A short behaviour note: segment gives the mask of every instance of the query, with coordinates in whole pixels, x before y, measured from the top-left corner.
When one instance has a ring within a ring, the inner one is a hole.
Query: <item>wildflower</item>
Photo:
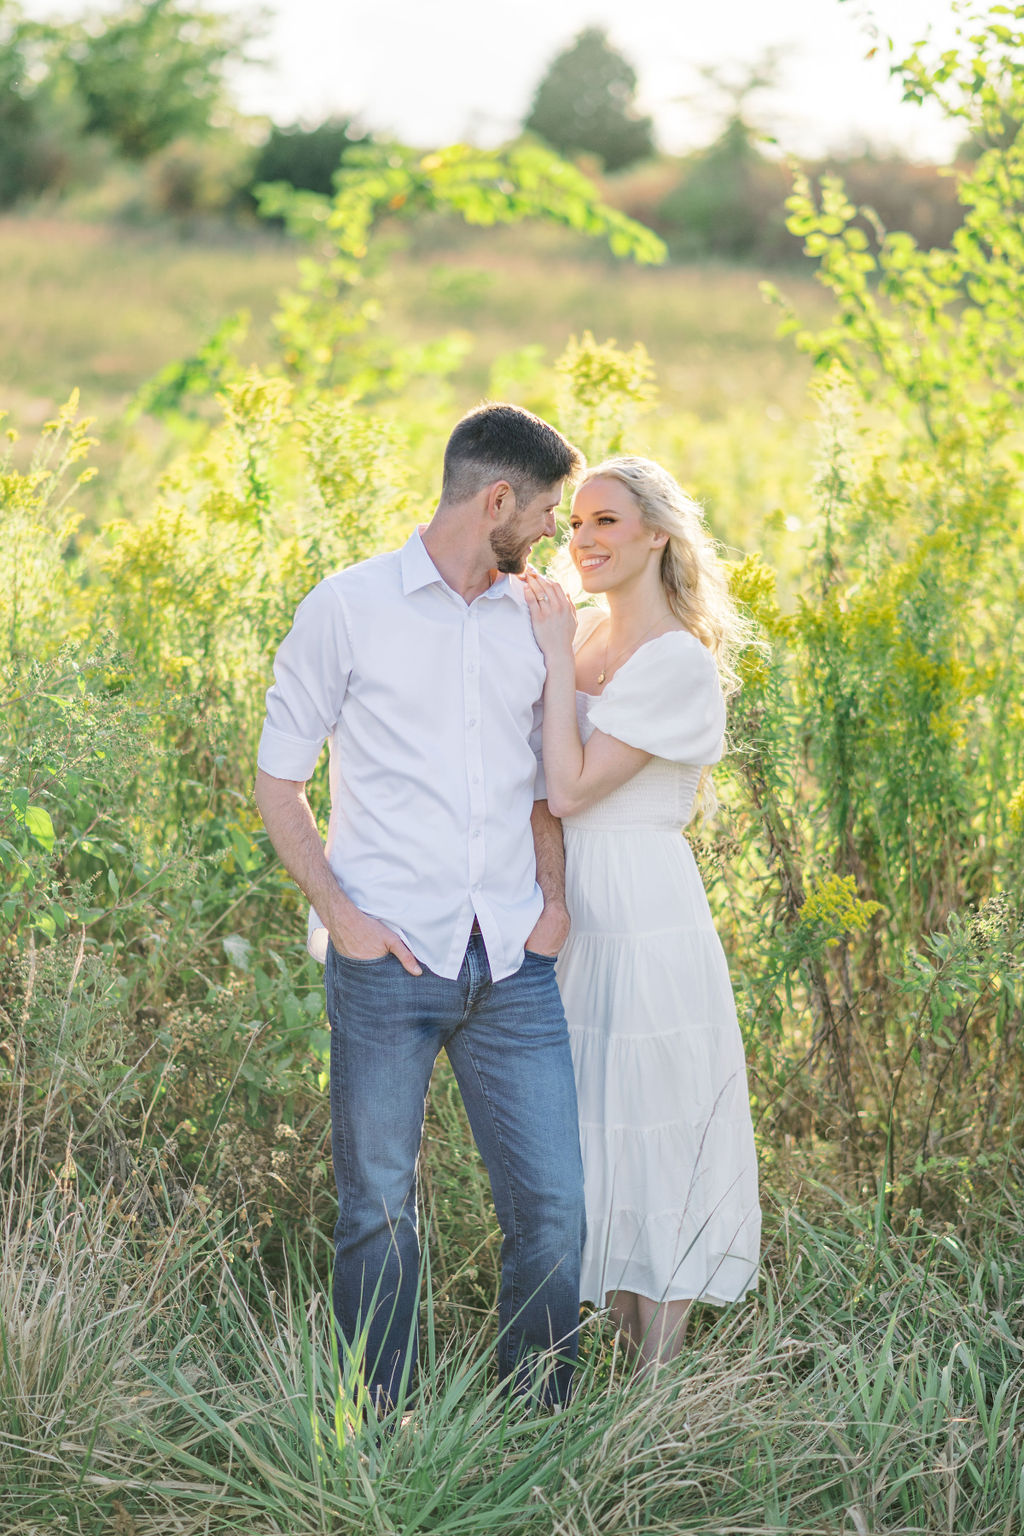
[[[815,931],[826,940],[828,947],[836,947],[842,939],[865,931],[872,916],[882,909],[880,903],[858,899],[854,877],[830,874],[808,895],[798,915],[801,927]]]

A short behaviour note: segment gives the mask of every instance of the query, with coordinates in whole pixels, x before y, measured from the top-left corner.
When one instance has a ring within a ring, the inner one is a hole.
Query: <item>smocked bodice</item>
[[[593,830],[632,829],[643,826],[679,831],[691,819],[703,770],[701,766],[678,763],[655,755],[638,773],[586,810],[563,819],[563,826],[568,829]],[[581,738],[585,742],[595,728],[589,718],[590,708],[597,700],[595,696],[577,692],[576,705]]]

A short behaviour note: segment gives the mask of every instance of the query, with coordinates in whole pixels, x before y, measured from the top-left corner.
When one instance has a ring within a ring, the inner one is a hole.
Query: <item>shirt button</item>
[[[477,724],[477,720],[474,718],[470,718],[467,723],[469,728],[475,728]]]

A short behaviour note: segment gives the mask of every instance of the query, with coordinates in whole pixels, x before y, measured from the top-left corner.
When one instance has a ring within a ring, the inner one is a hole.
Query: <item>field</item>
[[[536,229],[501,233],[458,230],[447,224],[416,237],[414,252],[400,253],[388,276],[388,311],[411,335],[424,337],[461,328],[471,333],[473,346],[456,391],[459,407],[485,389],[495,357],[539,345],[552,361],[573,331],[645,343],[655,359],[666,399],[709,420],[760,397],[792,413],[803,412],[807,369],[792,350],[775,339],[773,314],[759,294],[757,270],[722,266],[624,270],[605,254],[568,234]],[[163,226],[150,229],[26,215],[0,217],[0,253],[3,269],[4,380],[10,409],[29,422],[76,386],[102,423],[114,419],[143,380],[189,352],[230,310],[250,308],[258,329],[268,321],[278,291],[293,283],[299,253],[293,242],[263,230],[199,229],[190,237]],[[795,269],[784,285],[822,316],[828,309],[808,272]],[[104,316],[104,346],[97,347],[96,315]]]
[[[1010,1536],[1024,1521],[1024,1250],[1020,1048],[1024,978],[1024,753],[1019,422],[1024,271],[990,252],[1000,216],[1010,252],[1024,175],[1004,145],[979,164],[986,237],[963,245],[955,280],[900,243],[869,259],[835,206],[793,210],[832,283],[828,294],[806,268],[776,279],[800,312],[801,349],[775,335],[776,319],[748,269],[634,266],[558,223],[614,234],[599,208],[561,205],[559,182],[446,180],[448,165],[385,166],[340,197],[334,233],[302,253],[282,235],[117,228],[28,215],[0,222],[5,399],[21,437],[0,472],[0,1242],[0,1521],[6,1536],[120,1536],[595,1533],[799,1533]],[[662,457],[703,500],[762,643],[744,655],[716,821],[690,829],[730,961],[749,1064],[766,1217],[763,1284],[747,1305],[696,1311],[682,1359],[652,1375],[633,1375],[605,1319],[586,1319],[577,1394],[559,1416],[502,1398],[491,1375],[498,1244],[485,1181],[446,1067],[432,1085],[424,1155],[425,1311],[419,1379],[384,1432],[361,1416],[358,1359],[332,1360],[327,1302],[333,1201],[324,1095],[325,1026],[319,973],[302,951],[303,904],[276,862],[251,803],[252,766],[270,660],[298,599],[325,571],[393,543],[435,504],[440,449],[453,418],[487,392],[546,412],[593,457],[620,444]],[[247,337],[208,338],[238,308],[253,316]],[[481,202],[494,224],[466,229],[453,218]]]
[[[455,231],[447,224],[418,236],[413,251],[399,252],[382,283],[383,326],[411,344],[447,335],[457,338],[458,367],[437,396],[437,380],[430,379],[430,398],[451,420],[483,396],[509,394],[538,409],[552,409],[552,365],[572,333],[644,343],[656,368],[660,399],[637,433],[636,450],[662,454],[705,502],[719,536],[744,548],[756,545],[763,520],[780,510],[798,522],[806,506],[815,442],[806,361],[775,335],[778,317],[760,294],[758,272],[722,266],[624,270],[575,236],[541,229],[503,232]],[[24,435],[23,463],[42,424],[75,387],[97,428],[99,480],[81,494],[78,505],[86,515],[117,500],[143,498],[169,447],[145,420],[129,426],[122,415],[138,388],[165,366],[191,354],[227,314],[246,309],[253,318],[245,359],[266,364],[271,351],[269,321],[278,292],[294,283],[298,254],[294,244],[260,231],[175,237],[173,232],[9,215],[0,221],[4,406]],[[813,317],[827,314],[826,300],[807,272],[796,270],[782,281],[787,292]],[[103,346],[96,346],[95,316],[104,316]]]

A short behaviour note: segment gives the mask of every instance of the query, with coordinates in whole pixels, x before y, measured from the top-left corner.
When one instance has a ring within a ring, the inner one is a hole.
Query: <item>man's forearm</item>
[[[531,823],[536,856],[537,882],[542,892],[546,906],[565,907],[565,872],[564,849],[561,823],[550,813],[546,800],[534,801]]]
[[[526,943],[526,948],[551,956],[559,952],[569,932],[569,917],[565,902],[565,877],[564,852],[561,825],[550,813],[546,801],[535,801],[531,821],[536,857],[537,881],[544,898],[544,908]]]
[[[278,779],[259,771],[254,792],[256,803],[272,842],[285,867],[314,907],[336,948],[353,958],[376,958],[391,951],[410,974],[421,975],[421,967],[406,944],[385,924],[361,911],[344,892],[329,865],[313,813],[306,797],[304,783]]]
[[[354,909],[329,866],[318,827],[306,797],[304,784],[274,778],[260,771],[257,776],[254,797],[270,839],[285,868],[320,915],[330,932],[339,928]]]

